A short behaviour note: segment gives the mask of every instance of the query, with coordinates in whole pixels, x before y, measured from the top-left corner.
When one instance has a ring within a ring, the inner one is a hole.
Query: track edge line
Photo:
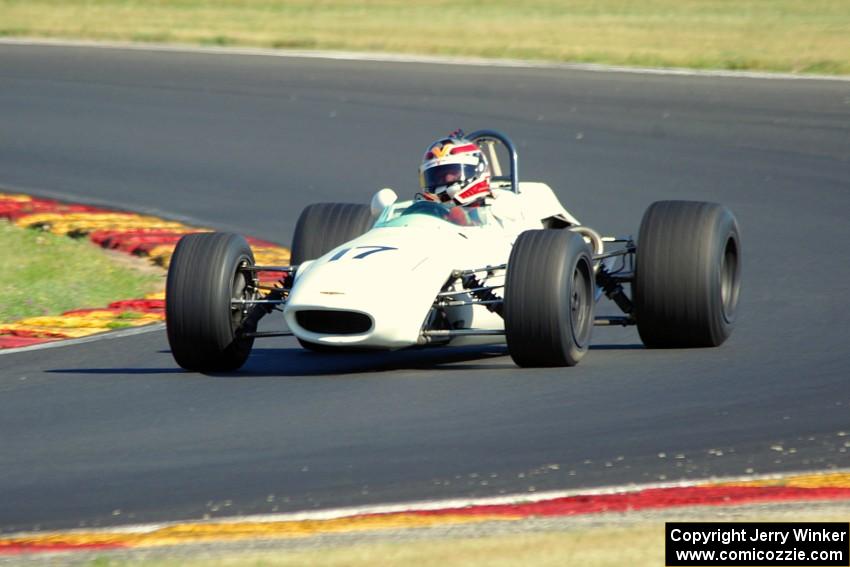
[[[115,41],[103,41],[22,37],[18,38],[0,38],[0,45],[22,46],[87,48],[192,54],[213,54],[370,62],[388,63],[442,64],[449,65],[528,69],[543,69],[608,73],[716,78],[850,82],[850,75],[795,74],[784,72],[744,71],[713,69],[694,69],[675,67],[636,67],[591,63],[573,63],[541,60],[497,59],[467,56],[428,56],[393,52],[379,53],[337,50],[306,50],[247,47],[194,46],[189,44],[169,43],[139,43]]]

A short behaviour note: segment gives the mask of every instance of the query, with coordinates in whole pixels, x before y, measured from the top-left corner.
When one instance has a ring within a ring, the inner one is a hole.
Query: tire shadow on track
[[[315,353],[299,348],[255,348],[245,366],[237,372],[204,374],[213,377],[270,377],[325,376],[370,373],[402,370],[455,371],[484,370],[520,370],[508,357],[507,347],[455,347],[419,349],[415,348],[388,352]],[[121,375],[159,375],[166,374],[185,375],[194,374],[176,366],[158,367],[65,368],[48,370],[47,373],[66,374]],[[629,344],[604,344],[590,346],[594,350],[632,350],[643,349],[643,345]],[[170,354],[165,349],[158,354]]]
[[[239,371],[224,373],[204,373],[211,377],[272,377],[325,376],[369,373],[399,370],[459,370],[516,368],[507,357],[506,348],[489,347],[409,349],[389,352],[315,353],[299,348],[255,348],[247,362]],[[201,373],[188,372],[175,365],[163,367],[62,368],[47,370],[47,373],[67,374],[122,375],[197,375]],[[171,355],[167,350],[160,353]]]
[[[644,350],[647,348],[642,344],[601,344],[597,345],[591,345],[589,350]]]
[[[255,375],[268,373],[286,376],[352,374],[404,370],[427,370],[434,371],[447,370],[500,369],[513,367],[505,347],[481,347],[445,348],[414,348],[395,351],[371,352],[315,353],[299,348],[275,349],[255,349],[251,358],[239,374]]]

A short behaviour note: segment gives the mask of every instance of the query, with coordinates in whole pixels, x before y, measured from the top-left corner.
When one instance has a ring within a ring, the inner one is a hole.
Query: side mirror
[[[375,193],[370,204],[372,215],[377,218],[386,208],[394,204],[398,199],[398,195],[392,189],[384,188]]]

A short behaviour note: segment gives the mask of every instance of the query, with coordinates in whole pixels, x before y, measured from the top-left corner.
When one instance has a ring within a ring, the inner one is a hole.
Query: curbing
[[[558,517],[692,507],[716,507],[781,502],[850,501],[850,470],[755,476],[662,484],[618,486],[584,490],[515,495],[467,500],[450,500],[272,515],[224,518],[194,522],[170,522],[62,532],[22,533],[0,537],[0,555],[155,547],[201,543],[278,538],[301,538],[340,533],[361,533],[382,530],[408,529],[492,522],[513,522],[536,517]]]
[[[167,269],[170,257],[177,242],[184,234],[211,230],[153,216],[114,210],[103,207],[71,203],[19,193],[0,193],[0,219],[6,219],[20,227],[47,231],[76,238],[86,238],[103,248],[145,258],[151,263]],[[128,299],[113,302],[104,307],[75,309],[56,316],[30,317],[10,323],[0,323],[0,351],[13,348],[15,352],[46,343],[95,335],[102,336],[117,328],[138,327],[164,321],[164,290],[140,298]],[[289,260],[289,250],[267,241],[249,238],[258,262],[268,264],[286,264]]]

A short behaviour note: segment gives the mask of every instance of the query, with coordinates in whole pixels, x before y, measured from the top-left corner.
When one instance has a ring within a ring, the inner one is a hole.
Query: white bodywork
[[[284,309],[284,316],[290,329],[299,339],[320,345],[395,349],[423,343],[422,332],[438,294],[445,291],[460,291],[449,299],[455,302],[471,301],[458,280],[455,287],[444,288],[455,271],[506,265],[514,242],[522,231],[544,228],[544,220],[554,218],[562,225],[578,226],[579,222],[567,212],[547,185],[540,183],[521,183],[519,195],[505,188],[493,188],[494,198],[486,205],[488,222],[480,226],[462,226],[424,214],[399,215],[414,203],[410,201],[389,204],[385,192],[373,202],[385,207],[375,227],[365,234],[332,250],[323,256],[298,267],[293,285]],[[301,311],[351,311],[367,315],[372,321],[371,328],[364,332],[339,334],[317,333],[306,329],[299,324],[297,314]],[[503,319],[484,305],[446,306],[445,312],[452,329],[504,330]],[[503,336],[454,336],[451,344],[490,343],[504,342]],[[488,286],[504,285],[504,269],[478,272],[477,277]],[[502,287],[493,290],[501,298]]]

